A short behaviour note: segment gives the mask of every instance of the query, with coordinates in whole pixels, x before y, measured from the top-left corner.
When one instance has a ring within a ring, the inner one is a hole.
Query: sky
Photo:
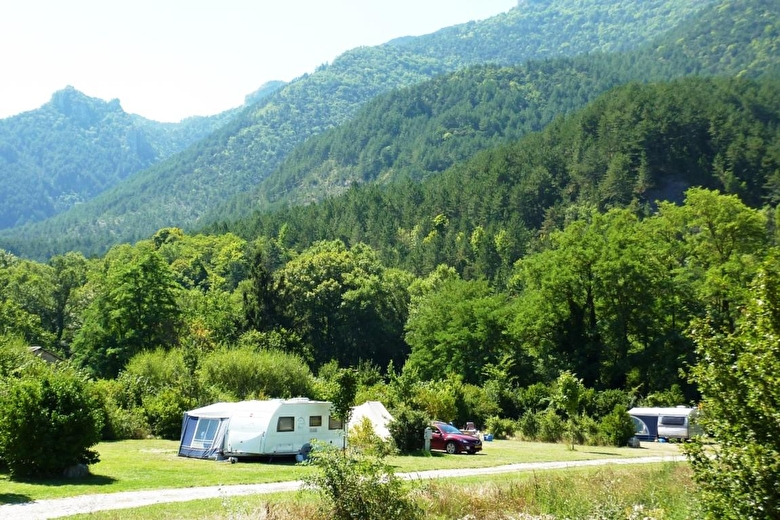
[[[158,121],[175,122],[189,116],[214,114],[243,104],[245,96],[271,80],[289,81],[335,59],[339,54],[356,47],[377,45],[402,36],[427,34],[451,25],[486,18],[511,9],[518,0],[197,0],[19,0],[0,3],[0,119],[41,107],[57,91],[69,85],[90,96],[106,100],[119,99],[124,111]]]

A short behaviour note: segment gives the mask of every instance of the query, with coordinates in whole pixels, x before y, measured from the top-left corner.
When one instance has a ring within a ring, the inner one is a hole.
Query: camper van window
[[[322,416],[310,416],[309,419],[309,426],[312,427],[318,427],[322,426]]]
[[[660,424],[670,426],[683,426],[685,423],[685,417],[681,416],[662,416],[660,420]]]
[[[192,439],[191,445],[208,449],[213,441],[220,423],[220,419],[212,419],[201,418],[198,421],[195,433]]]
[[[277,432],[287,432],[294,431],[294,426],[295,422],[294,417],[278,417]]]
[[[329,429],[332,430],[338,430],[343,428],[343,422],[332,416],[329,416]]]

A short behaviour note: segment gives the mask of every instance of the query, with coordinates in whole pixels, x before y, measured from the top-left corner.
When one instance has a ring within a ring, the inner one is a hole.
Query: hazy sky
[[[245,96],[270,80],[291,80],[334,58],[346,50],[363,45],[377,45],[400,36],[426,34],[447,26],[485,18],[511,9],[517,0],[222,0],[3,0],[0,6],[0,119],[39,107],[50,99],[52,93],[70,85],[90,96],[107,100],[118,98],[125,111],[160,121],[177,121],[188,116],[213,114],[242,104]]]

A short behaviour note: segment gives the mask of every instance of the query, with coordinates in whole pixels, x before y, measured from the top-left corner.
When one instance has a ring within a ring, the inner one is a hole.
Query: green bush
[[[536,413],[530,411],[525,413],[519,421],[518,426],[522,439],[530,441],[536,440],[538,435],[540,426],[539,423],[539,415]]]
[[[112,406],[104,405],[104,427],[102,433],[102,440],[144,439],[151,435],[151,429],[146,419],[143,408],[137,407],[127,409],[116,406]]]
[[[311,395],[313,391],[313,377],[307,365],[301,357],[276,350],[258,351],[245,347],[240,348],[223,348],[208,354],[201,360],[199,369],[199,380],[201,387],[219,395],[228,395],[237,400],[256,398],[286,398]]]
[[[19,337],[0,334],[0,379],[13,375],[18,377],[19,375],[35,371],[37,367],[43,364],[43,361],[29,352],[27,344],[23,339]]]
[[[610,445],[617,446],[625,446],[630,438],[635,435],[635,427],[625,406],[621,405],[616,405],[611,413],[604,417],[601,422],[599,428],[604,441]]]
[[[462,413],[463,417],[458,417],[459,424],[471,421],[475,423],[478,428],[483,427],[488,418],[494,415],[498,415],[501,411],[500,407],[495,401],[491,400],[484,389],[478,386],[470,384],[465,384],[462,388],[462,399],[463,409]]]
[[[316,467],[318,471],[304,478],[304,482],[310,487],[318,491],[325,500],[327,511],[323,512],[325,517],[337,520],[383,520],[389,518],[401,520],[414,520],[423,518],[423,512],[410,498],[402,483],[395,475],[391,467],[377,458],[360,454],[350,450],[343,451],[315,444],[308,463]]]
[[[168,388],[157,394],[148,396],[144,400],[143,405],[144,413],[153,435],[170,440],[176,440],[180,438],[182,423],[184,412],[190,409],[194,404],[191,400],[180,393],[170,388]]]
[[[495,439],[505,439],[513,437],[518,425],[511,419],[494,416],[489,418],[486,422],[485,428],[487,432],[493,434]]]
[[[524,415],[528,413],[535,413],[543,411],[549,406],[551,399],[551,390],[549,386],[543,383],[536,383],[525,388],[518,390],[516,398],[518,406]]]
[[[674,407],[685,403],[685,397],[682,390],[678,384],[674,384],[668,389],[648,394],[642,401],[642,406],[647,407]]]
[[[430,424],[430,418],[423,412],[407,408],[402,408],[394,414],[394,419],[389,423],[388,428],[396,447],[400,453],[410,453],[424,449],[424,431]]]
[[[151,433],[142,408],[133,406],[125,407],[121,403],[127,403],[127,396],[123,382],[118,380],[99,380],[92,384],[93,390],[101,404],[103,419],[103,428],[101,434],[102,440],[142,439],[147,437]]]
[[[599,391],[588,389],[585,393],[585,397],[583,405],[584,412],[598,421],[612,412],[616,405],[622,405],[629,409],[632,402],[632,397],[627,391],[618,389],[611,389]]]
[[[539,424],[538,439],[543,442],[550,442],[552,443],[559,442],[563,439],[565,431],[565,426],[561,417],[552,409],[537,413],[537,419]]]
[[[0,394],[0,456],[5,462],[13,477],[40,477],[60,474],[69,467],[78,464],[92,464],[99,460],[98,454],[90,448],[99,442],[102,428],[102,410],[100,402],[89,387],[89,383],[79,374],[69,368],[47,368],[35,377],[9,378],[5,380],[5,389]]]
[[[352,448],[367,455],[379,457],[384,457],[394,452],[395,448],[391,439],[385,440],[380,437],[374,430],[371,420],[367,417],[363,417],[362,420],[352,427],[348,433],[348,445]]]
[[[579,431],[579,444],[583,444],[587,445],[596,446],[604,444],[600,430],[600,423],[593,418],[587,415],[579,416],[577,423]]]
[[[457,418],[458,412],[458,399],[456,395],[457,389],[451,381],[443,380],[431,381],[419,382],[414,386],[412,402],[416,408],[423,410],[431,417],[441,421],[448,422],[453,421]]]

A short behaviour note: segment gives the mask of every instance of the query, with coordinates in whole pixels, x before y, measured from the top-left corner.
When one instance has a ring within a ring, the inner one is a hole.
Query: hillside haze
[[[74,206],[88,201],[132,175],[184,149],[191,144],[205,137],[228,120],[236,112],[232,110],[216,116],[190,118],[176,124],[155,122],[124,112],[118,100],[106,101],[86,96],[70,86],[52,95],[51,100],[40,108],[0,120],[0,230],[42,220],[65,211]]]
[[[507,13],[486,20],[448,28],[428,36],[402,39],[382,46],[356,49],[340,56],[334,62],[296,80],[247,109],[220,130],[185,151],[131,177],[101,196],[45,223],[3,233],[1,245],[20,253],[43,257],[72,249],[98,254],[112,244],[140,239],[167,225],[190,227],[202,225],[211,210],[258,185],[273,172],[292,150],[307,139],[349,121],[364,102],[393,89],[412,85],[441,74],[479,63],[515,64],[538,58],[630,49],[676,26],[707,6],[709,2],[666,1],[654,0],[639,4],[622,0],[591,0],[584,2],[563,0],[544,2],[522,2]],[[248,213],[252,208],[226,208],[232,213]]]

